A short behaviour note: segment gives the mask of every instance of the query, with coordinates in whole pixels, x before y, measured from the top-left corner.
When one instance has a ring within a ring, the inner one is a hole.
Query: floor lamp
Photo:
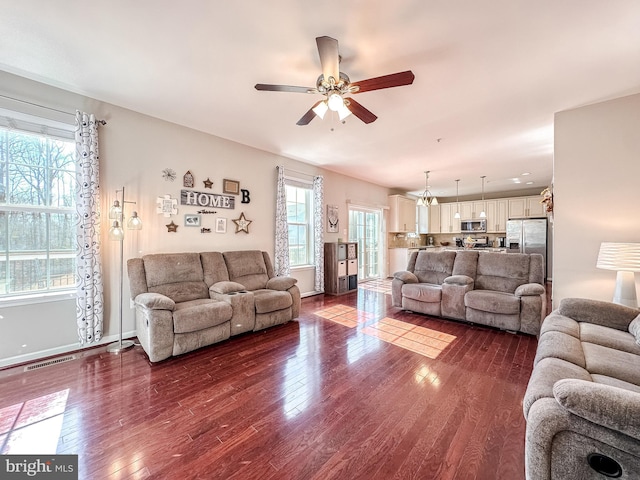
[[[125,201],[125,190],[123,186],[121,190],[116,190],[116,198],[109,212],[109,218],[114,221],[109,231],[109,236],[110,240],[119,242],[119,341],[107,345],[107,352],[111,353],[118,354],[134,346],[134,342],[130,340],[122,340],[123,328],[123,291],[124,255],[123,251],[124,235],[124,229],[123,220],[125,217],[124,208],[126,203],[134,204],[137,202]],[[134,230],[140,230],[142,227],[142,223],[135,210],[127,222],[127,229]],[[121,193],[122,203],[118,199],[118,193]]]
[[[640,271],[640,243],[622,243],[602,242],[600,248],[597,261],[597,268],[612,270],[617,271],[616,285],[612,302],[634,308],[638,308],[635,279],[635,272]]]

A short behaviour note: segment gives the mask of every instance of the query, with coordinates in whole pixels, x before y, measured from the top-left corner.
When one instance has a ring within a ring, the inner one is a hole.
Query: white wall
[[[613,294],[616,272],[596,269],[596,262],[600,244],[604,241],[623,242],[640,242],[640,94],[557,113],[555,117],[554,195],[555,207],[553,293],[554,307],[564,297],[582,297],[611,301]]]
[[[251,249],[267,250],[273,257],[274,236],[276,165],[309,174],[325,175],[325,203],[339,205],[341,233],[327,235],[325,241],[336,241],[347,226],[347,200],[354,199],[376,205],[385,205],[389,191],[385,188],[343,176],[223,139],[12,75],[0,71],[0,94],[71,112],[77,109],[95,113],[98,118],[107,120],[108,125],[99,129],[103,218],[102,245],[105,288],[105,337],[112,340],[117,334],[118,243],[107,241],[108,221],[106,214],[115,197],[115,190],[125,186],[127,199],[137,202],[135,208],[143,222],[143,231],[125,232],[124,259],[150,253],[188,251],[217,251]],[[75,324],[75,302],[67,300],[38,306],[0,308],[0,366],[78,348]],[[212,229],[213,233],[201,234],[199,228],[184,227],[184,213],[197,213],[198,207],[178,205],[178,215],[168,219],[156,213],[156,198],[168,194],[179,200],[183,174],[189,170],[195,175],[196,190],[205,191],[202,183],[207,177],[214,182],[212,193],[222,193],[222,179],[227,178],[240,181],[240,188],[249,190],[251,203],[241,204],[238,196],[235,210],[215,209],[219,214],[202,216],[203,226]],[[124,294],[124,332],[134,332],[133,312],[129,307],[128,283],[125,277]],[[239,218],[241,211],[251,222],[248,233],[235,233],[235,224],[230,220]],[[49,116],[61,117],[48,111],[10,102],[3,106]],[[313,288],[313,272],[299,272],[302,292]],[[227,217],[227,234],[215,234],[214,218]],[[161,173],[166,167],[175,170],[178,178],[174,182],[164,181]],[[179,225],[177,233],[168,233],[165,226],[172,220]],[[128,214],[134,209],[126,205]]]

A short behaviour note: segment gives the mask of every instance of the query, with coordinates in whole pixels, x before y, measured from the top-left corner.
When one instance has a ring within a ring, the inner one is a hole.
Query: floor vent
[[[37,369],[71,361],[76,359],[76,355],[65,356],[29,365],[24,367],[24,371],[31,371]]]

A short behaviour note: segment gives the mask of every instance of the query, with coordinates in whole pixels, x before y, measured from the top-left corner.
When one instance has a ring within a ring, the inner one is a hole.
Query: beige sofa
[[[227,339],[231,336],[250,331],[254,331],[281,324],[298,317],[300,308],[300,292],[296,284],[296,279],[289,277],[275,277],[268,253],[254,250],[248,251],[152,254],[128,260],[127,265],[131,296],[135,305],[136,326],[138,339],[152,362],[160,361],[174,355],[179,355]]]
[[[508,330],[537,335],[542,321],[546,313],[546,300],[544,284],[543,257],[538,254],[510,254],[469,250],[435,252],[421,251],[412,254],[406,271],[396,272],[392,284],[392,305],[410,311],[486,325]]]
[[[640,310],[607,302],[567,297],[543,322],[532,373],[523,402],[524,415],[526,419],[525,460],[526,479],[531,480],[592,480],[609,478],[640,479]]]

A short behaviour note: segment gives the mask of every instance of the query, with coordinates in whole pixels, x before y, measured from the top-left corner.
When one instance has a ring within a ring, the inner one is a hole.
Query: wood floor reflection
[[[139,347],[118,356],[96,349],[74,361],[28,372],[17,369],[0,371],[0,445],[3,453],[23,453],[30,448],[78,454],[81,479],[211,479],[215,478],[258,479],[520,479],[524,477],[524,423],[521,402],[530,373],[537,340],[533,337],[423,316],[391,307],[389,291],[377,284],[340,297],[318,296],[304,299],[300,320],[260,332],[244,335],[152,366]]]

